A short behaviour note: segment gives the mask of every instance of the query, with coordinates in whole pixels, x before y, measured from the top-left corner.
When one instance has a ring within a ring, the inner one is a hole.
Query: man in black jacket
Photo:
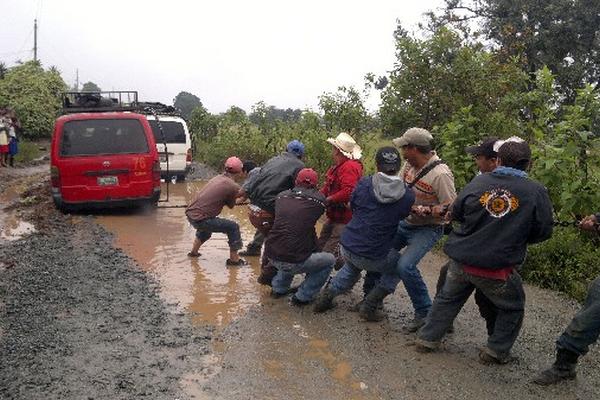
[[[425,352],[436,350],[441,340],[468,298],[475,288],[479,289],[498,309],[494,330],[488,338],[487,345],[480,353],[480,361],[485,364],[506,364],[511,360],[510,351],[519,333],[523,321],[525,296],[520,275],[515,269],[525,258],[527,244],[542,242],[552,235],[553,219],[552,205],[546,190],[542,185],[529,179],[525,171],[529,166],[531,154],[528,144],[524,142],[507,142],[501,146],[498,152],[500,166],[491,173],[477,176],[459,194],[452,208],[452,217],[461,224],[450,235],[443,249],[451,259],[447,279],[441,291],[436,297],[430,314],[425,325],[419,330],[416,351]]]
[[[327,280],[335,262],[335,257],[330,253],[318,251],[315,224],[325,211],[325,197],[316,188],[318,181],[317,173],[308,167],[298,173],[293,189],[284,191],[277,196],[275,203],[275,219],[265,244],[265,253],[277,270],[277,274],[272,281],[272,295],[277,298],[288,294],[294,275],[299,274],[306,274],[305,279],[291,299],[293,305],[304,305],[310,303],[319,292]]]

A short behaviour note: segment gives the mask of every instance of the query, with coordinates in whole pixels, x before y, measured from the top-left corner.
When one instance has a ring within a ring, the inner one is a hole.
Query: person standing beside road
[[[321,189],[321,193],[326,197],[326,210],[327,220],[323,225],[319,237],[319,248],[334,255],[336,259],[335,269],[340,269],[344,262],[340,254],[339,242],[343,229],[352,217],[352,212],[349,206],[350,197],[363,172],[363,167],[360,161],[362,150],[349,134],[342,132],[335,138],[328,138],[327,142],[332,145],[332,157],[335,164],[328,169],[324,184]]]
[[[0,115],[0,167],[8,167],[8,162],[7,164],[9,149],[9,138],[8,134],[10,125],[9,119],[3,115]]]
[[[442,237],[444,221],[443,214],[445,209],[454,201],[456,194],[453,175],[448,166],[441,161],[433,149],[433,137],[427,130],[420,128],[410,128],[400,137],[393,140],[394,145],[399,148],[405,161],[400,173],[403,180],[414,189],[416,198],[409,217],[399,223],[393,245],[397,252],[404,250],[397,262],[396,271],[382,275],[375,287],[379,293],[393,293],[399,282],[403,282],[414,308],[414,319],[405,327],[408,332],[416,332],[424,323],[432,303],[425,283],[417,266],[420,261]]]
[[[249,219],[253,226],[263,234],[266,239],[274,221],[275,201],[278,194],[294,187],[297,174],[304,166],[302,159],[305,149],[304,144],[297,140],[292,140],[287,144],[285,152],[270,159],[262,167],[256,179],[246,190],[251,203],[249,213]],[[261,284],[270,286],[271,282],[277,271],[263,254],[261,261],[261,273],[257,280]]]
[[[300,171],[295,180],[295,187],[279,194],[275,202],[275,219],[265,244],[265,253],[278,272],[272,280],[272,296],[276,298],[284,296],[290,293],[290,286],[295,274],[306,274],[305,278],[295,294],[291,296],[290,301],[293,305],[301,306],[312,302],[327,280],[335,262],[335,258],[331,253],[318,251],[315,224],[325,211],[325,197],[315,189],[318,183],[318,177],[316,172],[308,167]]]
[[[584,356],[589,351],[589,346],[598,341],[600,334],[600,275],[590,285],[583,308],[578,312],[556,342],[556,359],[551,367],[543,371],[532,381],[537,384],[544,385],[555,384],[565,380],[571,380],[576,378],[576,368],[579,357]],[[580,222],[579,227],[584,230],[600,233],[600,212],[586,217]]]
[[[506,364],[512,360],[510,352],[522,326],[524,313],[525,295],[521,278],[516,269],[524,260],[528,244],[539,243],[551,237],[553,226],[553,209],[547,191],[541,184],[529,179],[526,172],[531,160],[531,152],[528,143],[511,141],[503,144],[498,151],[500,165],[493,172],[477,176],[460,192],[452,208],[452,218],[461,224],[452,231],[443,249],[450,259],[448,274],[443,287],[436,297],[426,323],[419,331],[415,349],[421,353],[437,350],[441,340],[474,289],[478,288],[495,306],[497,313],[494,330],[488,337],[487,346],[478,354],[482,364]]]
[[[238,255],[238,251],[242,246],[242,241],[239,226],[235,221],[218,217],[225,205],[230,208],[234,207],[241,187],[234,181],[241,177],[243,165],[240,159],[236,157],[229,157],[225,163],[225,169],[223,173],[211,179],[200,191],[190,205],[186,209],[185,213],[190,223],[196,230],[196,236],[192,249],[188,254],[189,257],[198,257],[202,254],[198,252],[203,243],[210,239],[213,232],[227,233],[230,255],[226,262],[227,266],[242,266],[248,263]]]
[[[408,216],[415,199],[414,193],[397,174],[400,168],[400,155],[394,147],[381,147],[376,154],[377,174],[361,179],[353,192],[350,202],[353,214],[351,219],[342,233],[340,250],[346,262],[320,295],[313,310],[318,313],[326,311],[334,306],[333,301],[334,297],[351,289],[360,277],[361,271],[386,272],[395,268],[399,255],[392,247],[392,240],[397,230],[399,222]],[[369,292],[360,306],[359,311],[361,317],[370,321],[379,320],[376,310],[390,291],[376,288]]]

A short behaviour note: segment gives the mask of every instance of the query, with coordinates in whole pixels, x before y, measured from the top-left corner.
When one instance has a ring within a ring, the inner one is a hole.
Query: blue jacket
[[[345,228],[341,236],[340,242],[343,247],[356,255],[373,260],[379,260],[385,258],[392,246],[392,240],[396,233],[399,222],[408,216],[415,199],[414,191],[407,187],[400,177],[378,173],[374,175],[362,178],[357,185],[350,200],[350,204],[352,211],[352,218]]]

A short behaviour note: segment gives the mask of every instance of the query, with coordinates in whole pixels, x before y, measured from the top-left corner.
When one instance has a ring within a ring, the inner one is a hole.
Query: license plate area
[[[97,178],[97,184],[100,186],[111,186],[118,185],[118,177],[116,176],[101,176]]]

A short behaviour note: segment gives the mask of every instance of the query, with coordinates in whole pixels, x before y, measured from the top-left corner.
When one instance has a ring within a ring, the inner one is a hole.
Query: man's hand
[[[447,214],[449,209],[449,205],[447,204],[439,204],[441,205],[436,205],[432,207],[431,208],[431,213],[433,216],[440,217],[445,217]]]
[[[590,231],[597,231],[598,221],[595,215],[589,215],[580,221],[579,226],[580,229]]]

